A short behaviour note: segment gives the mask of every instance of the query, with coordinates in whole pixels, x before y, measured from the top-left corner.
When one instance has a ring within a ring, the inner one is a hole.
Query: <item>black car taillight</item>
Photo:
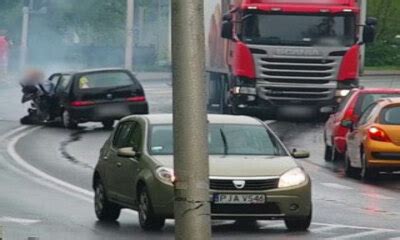
[[[145,102],[146,100],[145,96],[134,96],[136,97],[132,97],[125,99],[129,102]]]
[[[95,102],[91,101],[73,101],[72,103],[71,101],[71,106],[74,107],[79,107],[90,106],[95,105]]]

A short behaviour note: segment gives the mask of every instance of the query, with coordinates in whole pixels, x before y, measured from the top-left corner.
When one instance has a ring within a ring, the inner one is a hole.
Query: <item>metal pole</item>
[[[134,35],[133,37],[134,31],[134,0],[127,0],[127,7],[126,28],[126,39],[125,60],[125,68],[129,70],[133,70],[133,57],[134,39]]]
[[[366,21],[367,17],[367,0],[361,0],[360,4],[361,12],[360,18],[361,24],[362,25],[364,25]],[[364,43],[361,47],[361,51],[360,68],[360,73],[362,74],[364,73],[365,61],[365,45]],[[363,37],[362,30],[360,35],[362,41],[363,41]],[[363,28],[361,28],[362,29],[363,31]]]
[[[24,6],[22,9],[23,13],[22,28],[21,39],[20,58],[20,70],[22,70],[25,68],[27,60],[28,45],[28,41],[29,21],[29,13],[30,9],[29,6]]]
[[[172,31],[173,77],[174,149],[174,163],[176,180],[175,185],[175,203],[174,207],[175,225],[175,239],[182,240],[206,240],[211,238],[209,192],[209,182],[208,143],[207,139],[208,131],[206,107],[205,70],[205,47],[203,14],[204,2],[197,0],[172,0]]]

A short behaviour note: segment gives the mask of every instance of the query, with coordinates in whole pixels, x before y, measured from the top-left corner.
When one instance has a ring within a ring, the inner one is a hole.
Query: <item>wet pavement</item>
[[[15,97],[18,93],[18,87],[12,85],[0,90],[0,126],[0,189],[2,193],[0,200],[0,223],[3,227],[5,239],[25,239],[32,236],[42,239],[173,239],[174,221],[168,221],[166,228],[159,232],[147,233],[140,229],[136,213],[132,211],[124,211],[118,222],[114,224],[102,224],[96,221],[93,209],[91,186],[92,172],[98,157],[98,151],[111,132],[102,129],[100,124],[84,124],[79,130],[71,131],[56,127],[33,127],[19,128],[18,119],[24,111]],[[215,239],[346,239],[400,239],[400,207],[398,203],[400,196],[400,174],[383,175],[378,181],[371,183],[364,183],[358,179],[344,177],[342,162],[326,163],[323,158],[322,124],[315,122],[273,122],[269,125],[275,130],[289,148],[305,149],[311,152],[311,158],[298,161],[312,177],[313,185],[314,219],[309,233],[288,232],[281,221],[259,221],[257,225],[249,226],[241,226],[229,221],[213,221],[213,235]],[[172,112],[172,91],[169,80],[159,80],[143,82],[151,108],[151,112]],[[373,77],[364,78],[364,86],[400,86],[400,77],[388,76],[380,79]]]

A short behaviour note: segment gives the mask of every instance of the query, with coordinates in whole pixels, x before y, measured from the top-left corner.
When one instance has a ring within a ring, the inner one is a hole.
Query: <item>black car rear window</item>
[[[124,72],[100,72],[98,73],[92,73],[88,74],[80,75],[78,79],[78,88],[81,89],[104,88],[109,88],[127,86],[131,85],[135,83],[131,76],[128,73]]]
[[[400,93],[365,93],[361,94],[357,102],[356,109],[356,114],[360,115],[373,103],[383,98],[400,97]]]
[[[393,125],[400,125],[400,106],[396,106],[394,107],[389,107],[384,109],[381,114],[381,122],[382,124]]]

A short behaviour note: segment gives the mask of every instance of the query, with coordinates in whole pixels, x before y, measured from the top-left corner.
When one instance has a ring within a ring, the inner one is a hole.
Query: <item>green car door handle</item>
[[[117,161],[117,165],[116,163],[117,167],[122,167],[122,163],[118,162]]]

